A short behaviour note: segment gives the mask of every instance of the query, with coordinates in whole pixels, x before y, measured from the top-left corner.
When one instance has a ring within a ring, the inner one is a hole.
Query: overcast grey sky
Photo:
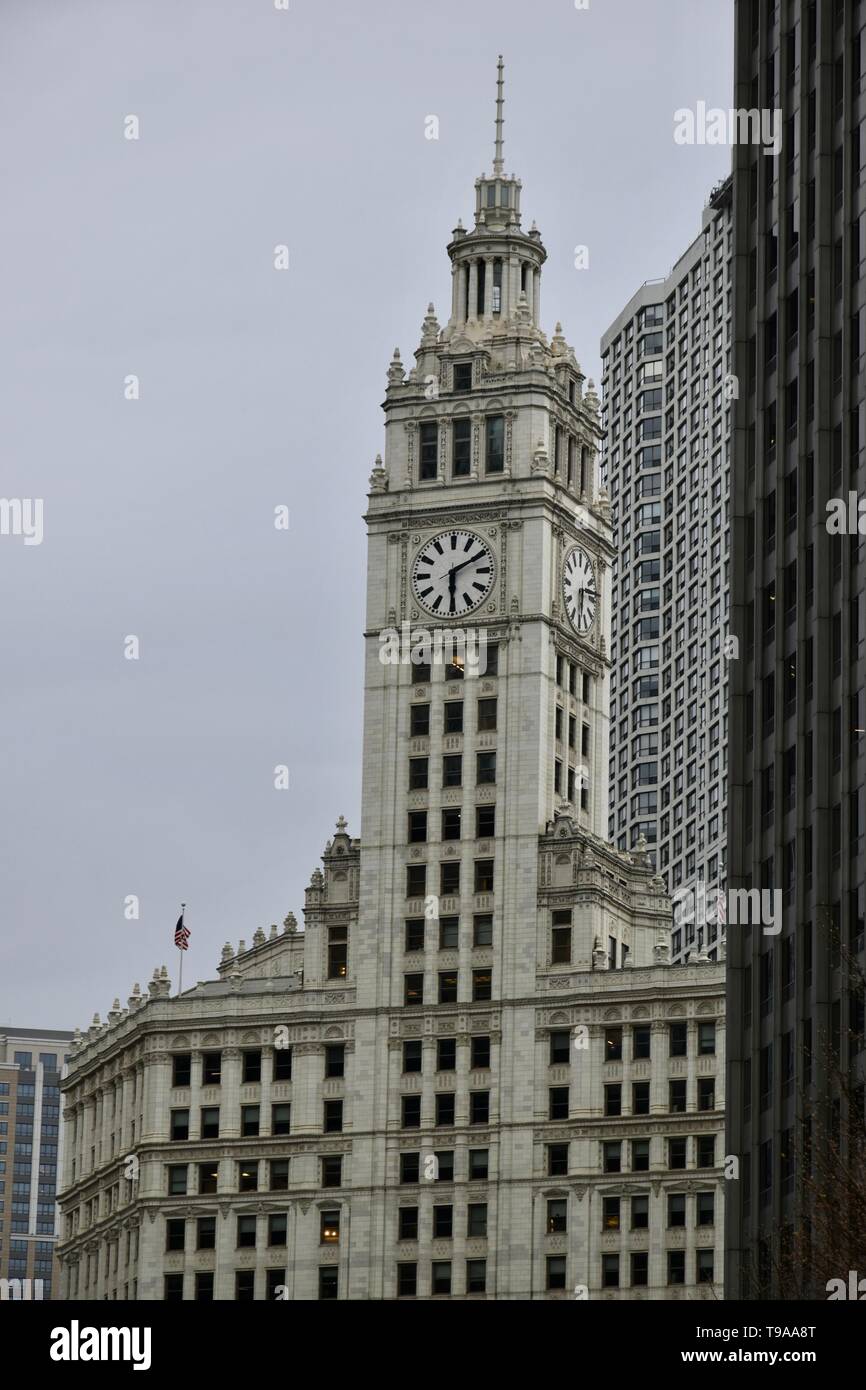
[[[428,300],[448,319],[451,273],[444,249],[459,216],[471,226],[475,178],[491,165],[497,53],[506,61],[505,164],[522,178],[524,225],[536,219],[549,254],[541,296],[545,331],[559,319],[587,374],[597,376],[599,336],[644,279],[665,274],[697,232],[709,187],[729,170],[729,149],[673,143],[675,108],[730,104],[733,10],[731,0],[591,0],[588,12],[568,0],[363,0],[292,0],[287,14],[267,0],[5,0],[0,8],[0,301],[1,496],[45,499],[42,545],[0,535],[0,893],[0,1024],[82,1027],[165,961],[176,983],[173,925],[183,898],[192,935],[183,983],[213,976],[221,947],[302,909],[304,887],[340,812],[359,833],[365,486],[381,436],[385,370],[395,343],[410,363]],[[290,766],[291,790],[274,791],[273,767]],[[273,247],[290,246],[290,270],[273,269]],[[273,508],[290,507],[291,530],[274,530]],[[590,247],[589,270],[572,268],[576,244]],[[139,895],[140,920],[124,920],[124,898]],[[140,400],[123,399],[127,375],[140,377]],[[140,660],[123,658],[127,635],[139,637]],[[439,141],[425,139],[425,116],[440,118]],[[124,119],[139,117],[140,139],[124,139]]]

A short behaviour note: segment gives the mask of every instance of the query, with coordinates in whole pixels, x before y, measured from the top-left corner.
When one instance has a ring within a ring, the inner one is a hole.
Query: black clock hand
[[[465,566],[471,563],[477,562],[477,560],[483,557],[483,552],[480,552],[478,556],[470,557],[459,564],[449,571],[449,577],[454,575]]]

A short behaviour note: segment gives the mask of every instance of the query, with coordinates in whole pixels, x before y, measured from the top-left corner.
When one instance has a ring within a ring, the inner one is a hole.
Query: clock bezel
[[[601,598],[598,581],[598,573],[591,553],[579,544],[572,544],[564,555],[562,565],[562,590],[566,616],[573,631],[581,638],[587,638],[595,626],[598,616]],[[595,610],[588,626],[582,631],[572,618],[568,608],[567,575],[567,568],[570,557],[577,553],[581,554],[588,564],[596,586]]]
[[[477,611],[491,598],[497,579],[497,566],[493,548],[489,541],[472,528],[464,525],[457,525],[436,531],[421,542],[412,560],[409,583],[413,601],[427,616],[439,622],[458,623]],[[426,547],[454,534],[472,536],[490,558],[491,572],[490,584],[485,594],[479,597],[475,603],[458,614],[441,613],[428,606],[420,597],[416,588],[416,570],[418,562]]]

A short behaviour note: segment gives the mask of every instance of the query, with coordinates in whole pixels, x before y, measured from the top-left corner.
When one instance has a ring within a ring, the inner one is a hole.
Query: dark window
[[[602,1144],[603,1158],[603,1172],[621,1172],[621,1152],[622,1146],[621,1141],[606,1141]]]
[[[423,973],[412,973],[404,976],[404,1002],[405,1006],[419,1005],[423,1003],[423,985],[424,977]]]
[[[463,700],[457,701],[447,701],[444,705],[444,733],[449,734],[459,734],[463,732],[463,713],[464,707]]]
[[[496,780],[496,751],[478,752],[476,756],[476,780],[478,785],[494,784]]]
[[[219,1107],[204,1107],[201,1111],[201,1117],[200,1134],[202,1139],[215,1138],[219,1137]]]
[[[218,1175],[218,1169],[216,1164],[212,1163],[199,1164],[199,1179],[198,1190],[201,1195],[217,1193]]]
[[[189,1109],[171,1110],[170,1133],[170,1137],[172,1141],[183,1141],[188,1139],[189,1135]]]
[[[620,1230],[620,1211],[621,1201],[619,1196],[604,1196],[603,1201],[602,1224],[603,1230]]]
[[[467,418],[458,418],[453,421],[452,458],[452,476],[457,477],[469,477],[471,472],[471,421]]]
[[[622,1060],[622,1027],[610,1027],[605,1029],[605,1045],[604,1060],[609,1061]]]
[[[619,1116],[621,1113],[621,1085],[618,1083],[604,1086],[604,1114],[607,1116]]]
[[[321,1186],[327,1188],[340,1187],[342,1183],[342,1154],[332,1156],[322,1156],[321,1161]]]
[[[568,1206],[567,1199],[548,1199],[547,1204],[546,1233],[550,1234],[563,1233],[567,1232],[567,1210]]]
[[[472,382],[472,361],[466,362],[456,362],[453,367],[453,388],[455,392],[466,392],[471,390]]]
[[[489,1091],[470,1091],[470,1124],[489,1124]]]
[[[289,1159],[270,1159],[270,1191],[288,1190],[289,1182]]]
[[[453,1238],[453,1206],[443,1204],[434,1204],[433,1209],[433,1237],[441,1239]]]
[[[183,1273],[177,1273],[164,1275],[164,1301],[171,1302],[183,1301]]]
[[[421,1095],[404,1095],[401,1100],[401,1128],[406,1129],[420,1127],[421,1119]]]
[[[235,1301],[254,1301],[255,1281],[255,1269],[250,1269],[235,1272]]]
[[[433,1295],[451,1295],[451,1261],[432,1261],[431,1291]]]
[[[551,1032],[549,1036],[549,1065],[564,1064],[570,1062],[570,1033],[566,1030]]]
[[[422,757],[409,759],[409,790],[415,790],[428,789],[428,758]]]
[[[648,1196],[633,1196],[631,1199],[631,1229],[648,1229]]]
[[[166,1220],[166,1240],[165,1247],[166,1251],[182,1251],[185,1247],[185,1231],[186,1223],[184,1217]]]
[[[448,808],[441,811],[441,837],[443,841],[460,840],[462,832],[462,813],[461,808]]]
[[[212,1271],[200,1271],[195,1274],[195,1301],[213,1301],[213,1292],[214,1276]]]
[[[399,1232],[398,1239],[403,1240],[418,1240],[418,1206],[399,1208],[398,1220],[399,1224],[398,1228]]]
[[[651,1031],[649,1026],[635,1026],[632,1031],[633,1055],[634,1060],[650,1058],[651,1053]]]
[[[341,1132],[343,1127],[343,1099],[330,1099],[324,1101],[323,1112],[323,1128],[325,1132]]]
[[[256,1244],[256,1226],[257,1220],[256,1216],[238,1216],[237,1221],[237,1232],[236,1243],[238,1248],[254,1248]]]
[[[672,1169],[684,1169],[686,1166],[686,1154],[687,1142],[685,1137],[668,1138],[668,1166]]]
[[[547,1144],[547,1176],[564,1176],[568,1174],[569,1148],[567,1143]]]
[[[409,811],[408,816],[408,843],[421,843],[427,841],[427,810]]]
[[[473,917],[473,946],[480,947],[492,945],[492,938],[493,922],[492,915],[486,914],[480,914]]]
[[[630,1255],[631,1287],[644,1287],[648,1285],[648,1252],[635,1252]]]
[[[432,480],[437,477],[438,457],[438,426],[436,422],[425,421],[420,424],[419,435],[419,476],[421,480]]]
[[[411,1040],[403,1042],[403,1073],[422,1072],[422,1044],[420,1040]]]
[[[257,1105],[246,1105],[241,1107],[241,1135],[248,1137],[254,1137],[258,1135],[260,1131],[260,1107]]]
[[[425,949],[425,918],[415,918],[405,920],[405,951],[409,953]]]
[[[716,1030],[714,1022],[700,1022],[698,1025],[698,1052],[703,1055],[714,1054],[716,1049],[715,1038]]]
[[[631,1141],[631,1167],[632,1171],[648,1171],[650,1164],[650,1143],[648,1139],[635,1139]]]
[[[338,1299],[338,1266],[324,1266],[319,1268],[319,1301],[332,1301]]]
[[[672,1285],[681,1285],[685,1283],[685,1250],[680,1250],[667,1251],[667,1284]]]
[[[669,1057],[683,1057],[687,1055],[687,1023],[669,1023]]]
[[[345,1068],[345,1043],[335,1043],[326,1045],[325,1050],[325,1078],[338,1078],[344,1076]]]
[[[339,925],[328,928],[328,978],[341,978],[347,975],[348,925]]]
[[[472,1069],[487,1069],[490,1065],[491,1052],[489,1036],[475,1035],[471,1037],[471,1058],[470,1065]]]
[[[684,1113],[686,1110],[686,1086],[687,1084],[685,1079],[678,1079],[669,1081],[669,1108],[672,1113]]]
[[[290,1133],[291,1107],[289,1103],[280,1103],[272,1106],[272,1134],[277,1135],[286,1135]]]
[[[197,1250],[215,1249],[216,1243],[216,1217],[211,1216],[197,1218],[197,1233],[196,1246]]]
[[[485,462],[485,472],[490,473],[500,473],[504,471],[504,451],[505,421],[503,415],[487,417],[485,436],[486,441]]]
[[[417,1264],[413,1262],[407,1263],[400,1262],[397,1266],[397,1297],[415,1297],[417,1293]]]
[[[292,1080],[292,1050],[289,1046],[284,1048],[275,1048],[273,1056],[274,1065],[273,1080]]]
[[[440,1092],[435,1095],[435,1123],[436,1127],[451,1126],[455,1123],[455,1092]]]
[[[424,704],[414,704],[410,706],[410,735],[414,737],[429,736],[430,724],[430,706],[428,702]]]
[[[413,1184],[418,1183],[420,1176],[420,1155],[416,1153],[400,1153],[400,1184]]]
[[[686,1199],[685,1194],[668,1194],[667,1217],[667,1227],[686,1227]]]
[[[202,1085],[216,1085],[221,1083],[221,1053],[203,1053],[202,1064]]]
[[[238,1162],[238,1187],[241,1192],[258,1191],[258,1160],[251,1160]]]
[[[636,1115],[645,1115],[650,1113],[650,1082],[640,1082],[632,1084],[632,1113]]]
[[[489,1171],[489,1149],[469,1149],[469,1180],[487,1180]]]
[[[489,968],[481,968],[472,970],[472,998],[474,1002],[492,1000],[492,974]]]
[[[445,788],[462,786],[462,754],[451,754],[443,756],[443,768],[442,783]]]
[[[255,1083],[261,1081],[261,1050],[249,1050],[242,1053],[243,1062],[242,1079],[244,1083]]]
[[[486,1259],[472,1259],[466,1261],[466,1294],[486,1292]]]
[[[546,1287],[548,1291],[564,1290],[566,1286],[566,1256],[547,1256],[546,1261]]]
[[[493,892],[494,884],[494,859],[484,859],[474,861],[474,892],[479,893],[488,893]]]
[[[490,698],[479,698],[478,703],[478,715],[477,726],[479,731],[495,731],[497,726],[497,702],[496,697]]]
[[[177,1087],[188,1087],[191,1083],[191,1056],[188,1052],[184,1054],[175,1054],[172,1059],[173,1069],[172,1086]]]
[[[268,1215],[268,1247],[284,1247],[287,1243],[287,1213],[273,1213]]]

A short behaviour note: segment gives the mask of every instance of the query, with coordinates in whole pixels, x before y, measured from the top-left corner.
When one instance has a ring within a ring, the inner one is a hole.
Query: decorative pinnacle
[[[503,95],[504,85],[504,68],[502,55],[498,55],[497,82],[495,153],[493,168],[494,175],[502,175],[504,171],[503,152],[503,128],[504,122],[503,113],[504,99]]]

